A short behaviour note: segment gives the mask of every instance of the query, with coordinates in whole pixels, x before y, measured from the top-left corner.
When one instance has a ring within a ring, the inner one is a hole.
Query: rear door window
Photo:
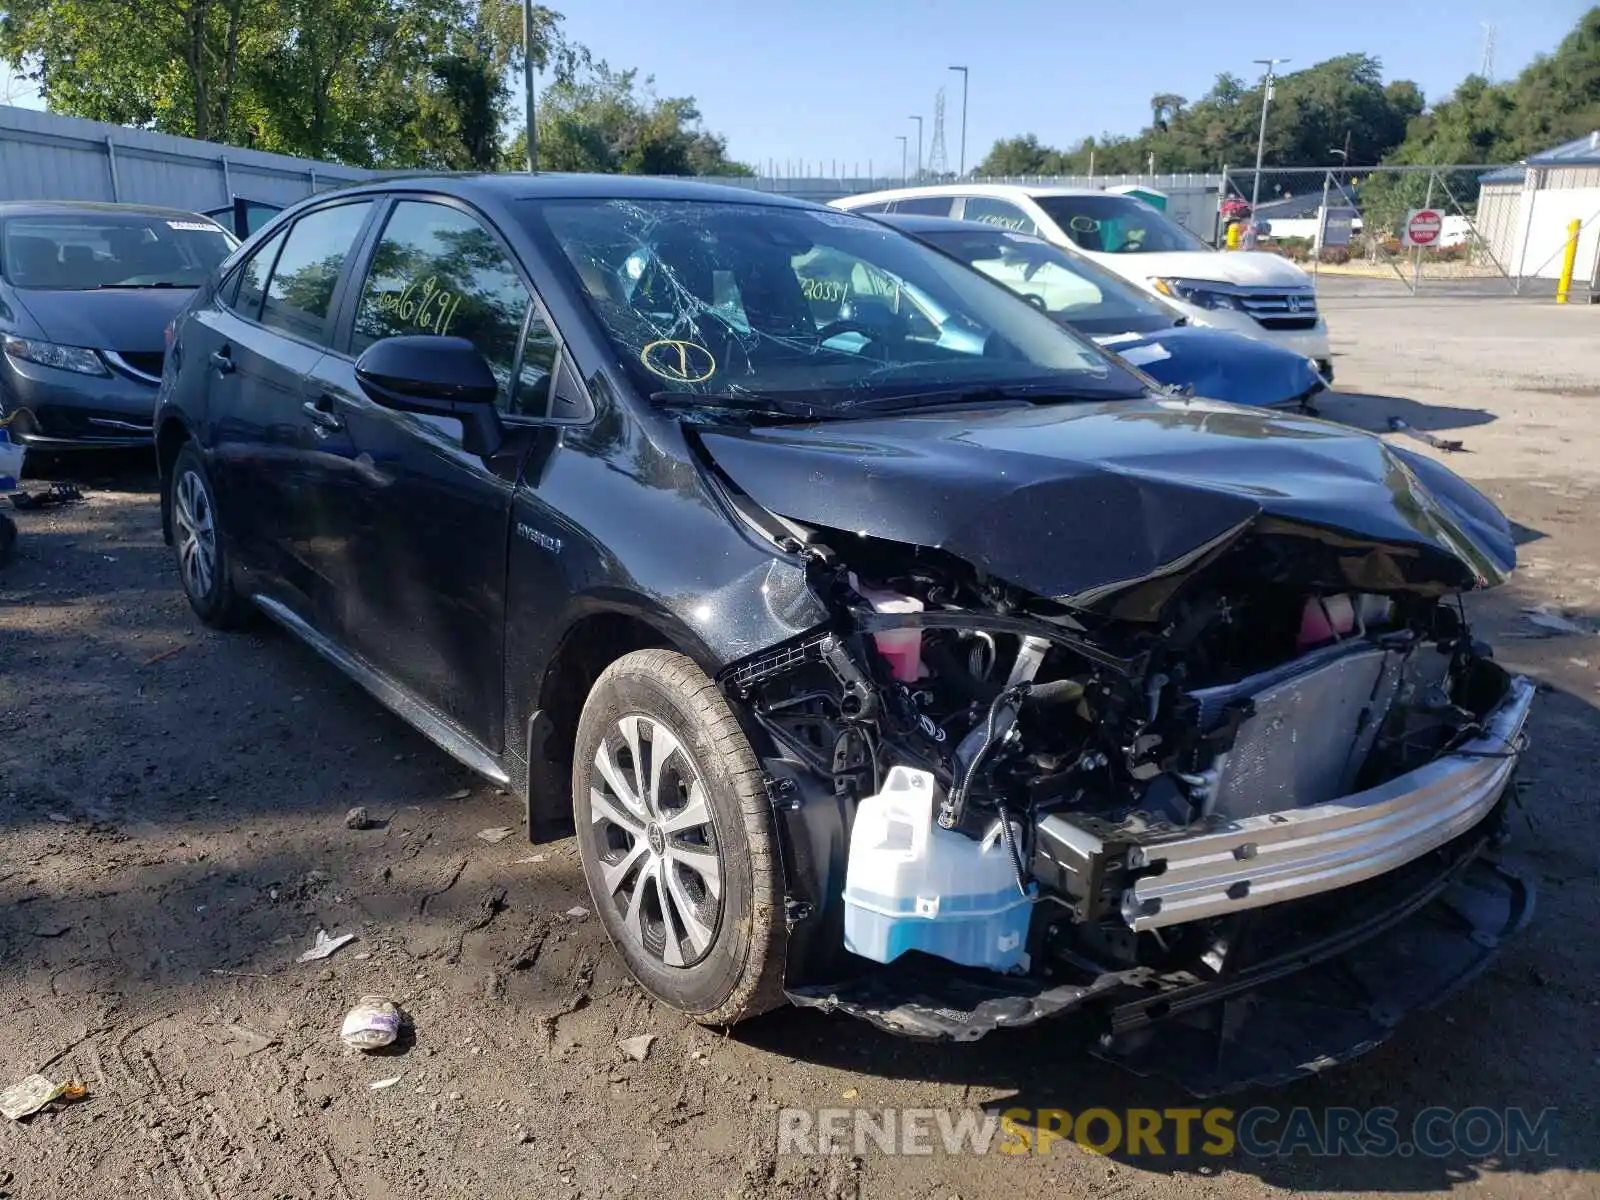
[[[223,290],[224,301],[238,313],[252,320],[258,319],[265,290],[265,284],[285,239],[285,234],[280,232],[255,251],[235,272]]]
[[[906,214],[949,217],[954,197],[946,196],[909,197],[895,201],[893,211]]]
[[[970,196],[965,199],[963,217],[967,221],[989,225],[1021,233],[1033,234],[1037,232],[1036,225],[1019,206],[1009,201],[987,196]]]
[[[298,219],[290,230],[267,286],[260,320],[266,325],[315,344],[328,345],[328,316],[337,284],[353,245],[371,211],[372,200],[315,210]]]

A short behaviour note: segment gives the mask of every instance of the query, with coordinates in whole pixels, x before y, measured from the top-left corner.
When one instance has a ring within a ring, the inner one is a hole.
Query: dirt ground
[[[1047,1155],[806,1157],[776,1154],[776,1108],[1185,1107],[1182,1093],[1094,1062],[1053,1025],[953,1047],[900,1042],[847,1019],[783,1010],[723,1035],[662,1010],[632,985],[592,915],[572,843],[529,846],[515,801],[469,774],[299,645],[275,631],[213,635],[191,618],[160,536],[152,476],[136,458],[81,468],[87,502],[52,513],[19,513],[20,559],[0,581],[0,1087],[36,1071],[87,1084],[89,1099],[0,1128],[0,1198],[67,1198],[692,1197],[1247,1197],[1277,1193],[1572,1197],[1600,1195],[1600,797],[1600,642],[1591,634],[1548,634],[1522,608],[1552,604],[1591,630],[1600,625],[1600,463],[1593,426],[1600,386],[1600,309],[1503,302],[1349,301],[1330,304],[1341,391],[1328,414],[1380,427],[1391,415],[1466,444],[1447,461],[1494,496],[1520,525],[1522,570],[1475,611],[1502,660],[1544,682],[1511,860],[1541,891],[1533,923],[1481,979],[1362,1059],[1309,1082],[1229,1099],[1229,1106],[1558,1108],[1553,1154],[1511,1159],[1101,1157],[1064,1142]],[[414,1028],[390,1054],[347,1052],[336,1036],[346,1008],[370,992],[400,1001]],[[319,929],[358,937],[324,962],[296,963]],[[642,1062],[627,1056],[620,1040],[655,1034]],[[363,804],[378,827],[352,831],[344,815]],[[498,826],[516,830],[497,844],[476,836]]]

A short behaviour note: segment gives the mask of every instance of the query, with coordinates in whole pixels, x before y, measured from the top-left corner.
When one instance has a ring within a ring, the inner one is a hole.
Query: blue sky
[[[899,172],[899,134],[916,135],[910,113],[922,113],[930,140],[935,91],[947,86],[946,141],[951,168],[956,166],[960,133],[960,76],[945,70],[950,63],[971,68],[966,161],[976,163],[998,137],[1031,132],[1057,147],[1102,131],[1132,133],[1149,121],[1148,98],[1162,90],[1199,98],[1222,70],[1250,78],[1256,57],[1290,57],[1289,71],[1345,52],[1369,52],[1382,58],[1386,78],[1413,78],[1433,101],[1480,67],[1484,21],[1497,24],[1496,76],[1511,77],[1538,53],[1552,51],[1593,0],[1349,0],[1238,5],[1164,0],[1127,5],[1111,0],[658,0],[545,0],[566,15],[566,32],[617,67],[634,66],[655,77],[661,95],[695,95],[709,127],[728,137],[731,155],[751,163],[803,159],[831,174],[833,162]]]
[[[1099,0],[710,0],[545,0],[567,14],[566,32],[612,64],[654,75],[660,95],[695,95],[710,128],[727,136],[731,154],[752,164],[808,162],[812,171],[899,172],[899,134],[916,139],[912,112],[925,116],[925,154],[931,145],[935,91],[947,86],[947,149],[951,168],[957,165],[960,136],[960,77],[945,68],[957,62],[971,68],[966,161],[976,163],[998,137],[1032,132],[1047,144],[1064,146],[1088,134],[1133,132],[1148,121],[1148,97],[1163,90],[1197,99],[1222,70],[1253,78],[1255,57],[1288,56],[1288,71],[1349,51],[1373,52],[1383,60],[1386,78],[1414,78],[1433,102],[1480,65],[1484,21],[1497,24],[1496,77],[1513,77],[1537,53],[1551,51],[1589,6],[1587,0],[1354,0],[1250,6],[1161,2],[1130,7]]]

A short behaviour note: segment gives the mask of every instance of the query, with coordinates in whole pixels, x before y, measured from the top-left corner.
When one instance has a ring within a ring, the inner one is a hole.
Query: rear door
[[[349,289],[347,333],[314,370],[310,399],[338,418],[348,432],[357,463],[328,505],[332,524],[323,569],[335,583],[341,641],[492,752],[503,746],[504,609],[511,503],[530,430],[516,428],[519,418],[545,416],[556,347],[507,246],[475,211],[443,198],[405,197],[388,209],[363,272]],[[411,334],[455,335],[473,341],[501,383],[499,405],[511,428],[503,452],[487,458],[466,451],[459,421],[394,411],[372,403],[356,383],[355,358],[382,338]]]
[[[213,382],[213,462],[223,522],[237,542],[240,563],[257,574],[256,585],[319,628],[326,624],[327,589],[313,564],[314,551],[325,525],[323,498],[353,457],[346,433],[307,405],[307,378],[326,351],[347,262],[376,201],[365,198],[311,210],[270,241],[242,269],[231,303],[221,309],[207,354]]]

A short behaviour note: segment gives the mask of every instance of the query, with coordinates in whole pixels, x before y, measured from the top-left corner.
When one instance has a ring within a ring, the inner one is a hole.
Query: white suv
[[[1160,211],[1133,197],[1098,190],[1008,185],[955,184],[880,191],[836,200],[833,206],[856,212],[891,212],[951,217],[1033,233],[1096,261],[1135,284],[1171,302],[1196,323],[1226,329],[1283,346],[1316,361],[1325,378],[1332,376],[1328,337],[1310,277],[1296,265],[1276,255],[1258,252],[1219,252]]]

